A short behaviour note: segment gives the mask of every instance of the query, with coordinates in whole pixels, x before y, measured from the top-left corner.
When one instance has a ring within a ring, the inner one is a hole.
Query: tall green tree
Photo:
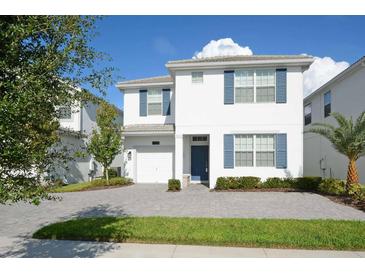
[[[96,119],[97,121],[98,129],[93,129],[91,137],[87,147],[89,153],[94,156],[95,160],[102,164],[105,174],[107,182],[109,182],[109,168],[116,155],[120,153],[122,144],[122,138],[121,125],[116,122],[116,120],[118,113],[115,107],[105,102],[101,102],[100,106],[97,110],[97,115]]]
[[[71,106],[77,102],[88,100],[87,94],[77,87],[87,86],[104,94],[106,87],[112,83],[113,68],[102,66],[99,62],[109,60],[109,57],[93,48],[90,43],[95,36],[95,23],[100,17],[84,16],[0,16],[0,203],[10,203],[23,200],[38,204],[41,199],[51,199],[44,186],[43,174],[50,172],[54,167],[65,159],[65,152],[59,144],[59,137],[57,133],[59,127],[57,106]]]
[[[338,127],[325,123],[314,123],[308,132],[316,133],[328,139],[336,150],[347,157],[349,161],[347,176],[347,188],[349,188],[351,184],[359,184],[359,179],[356,162],[359,158],[365,155],[365,110],[354,122],[352,118],[348,119],[339,113],[332,113],[331,116],[336,120]]]

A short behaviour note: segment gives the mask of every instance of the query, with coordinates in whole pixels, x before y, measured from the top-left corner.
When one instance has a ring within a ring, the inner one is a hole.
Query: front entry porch
[[[187,185],[192,184],[203,184],[209,186],[209,135],[182,135],[182,164],[183,168],[182,177],[182,181],[183,187],[189,186]]]

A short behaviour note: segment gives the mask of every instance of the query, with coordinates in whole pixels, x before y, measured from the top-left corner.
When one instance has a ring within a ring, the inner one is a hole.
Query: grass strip
[[[284,248],[315,249],[344,250],[365,250],[365,221],[313,220],[271,219],[200,218],[150,217],[99,217],[97,218],[81,218],[53,224],[44,227],[34,233],[33,237],[40,239],[85,240],[123,242],[198,245],[249,247]]]

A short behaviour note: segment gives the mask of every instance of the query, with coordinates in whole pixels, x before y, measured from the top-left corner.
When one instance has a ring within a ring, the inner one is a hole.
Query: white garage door
[[[137,148],[137,183],[167,183],[169,178],[170,180],[173,174],[173,147],[167,146],[155,146],[151,147],[145,147]]]

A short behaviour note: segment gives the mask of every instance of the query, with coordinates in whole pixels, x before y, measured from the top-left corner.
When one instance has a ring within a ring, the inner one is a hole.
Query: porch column
[[[175,171],[174,175],[175,179],[181,180],[180,181],[182,184],[183,180],[183,135],[175,135]]]

